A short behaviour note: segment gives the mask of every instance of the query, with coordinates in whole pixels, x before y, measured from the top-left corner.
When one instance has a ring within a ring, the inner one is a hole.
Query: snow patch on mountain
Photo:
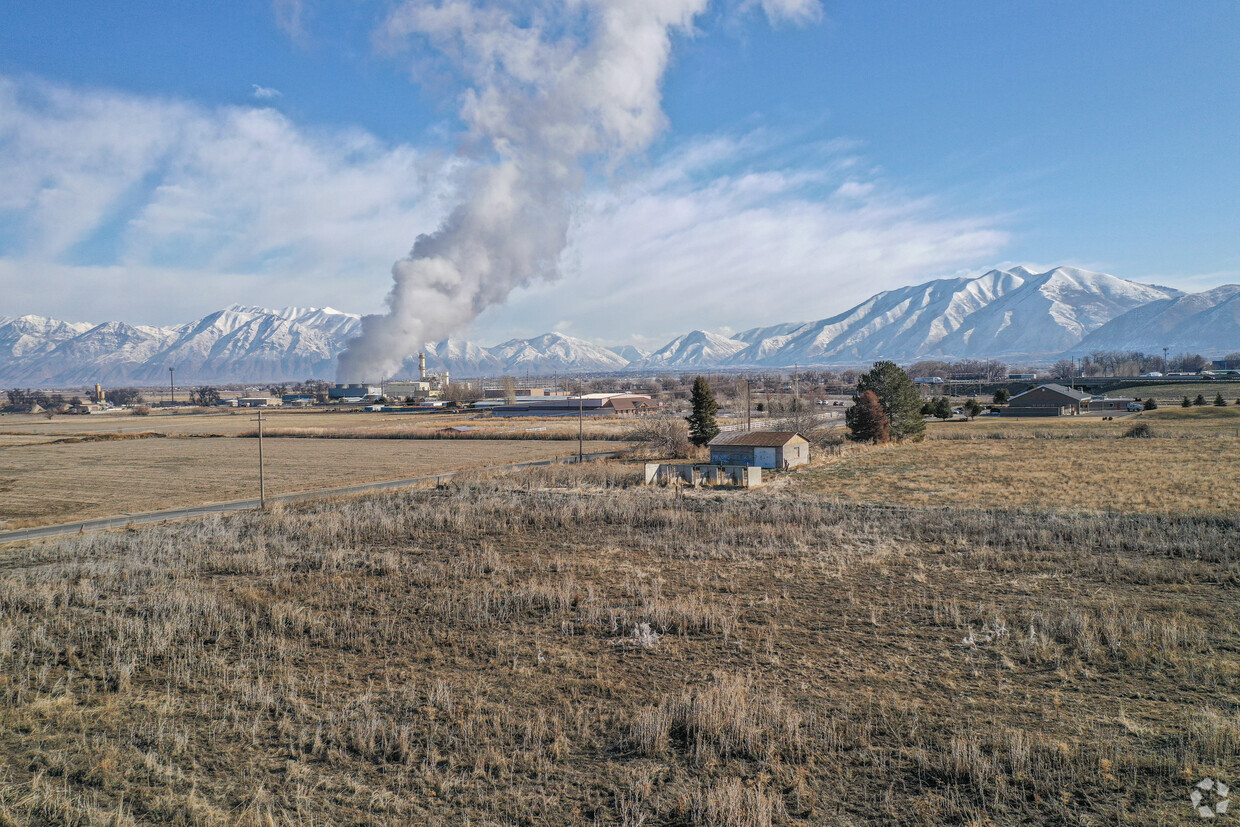
[[[530,339],[513,339],[488,350],[503,362],[505,373],[547,373],[572,370],[611,371],[623,370],[629,364],[626,360],[611,350],[584,340],[558,333],[550,333]]]
[[[1149,302],[1113,319],[1090,333],[1068,351],[1068,355],[1081,355],[1096,350],[1136,350],[1157,354],[1164,346],[1174,353],[1189,351],[1212,355],[1223,355],[1240,350],[1240,285],[1222,285],[1207,291]]]
[[[648,356],[635,366],[648,369],[667,369],[713,367],[729,363],[735,354],[746,348],[746,342],[702,330],[695,330],[674,339],[666,345]]]

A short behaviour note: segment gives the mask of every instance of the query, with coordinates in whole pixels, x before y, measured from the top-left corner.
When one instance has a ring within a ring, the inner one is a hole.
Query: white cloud
[[[272,109],[237,107],[209,109],[172,101],[0,79],[0,209],[0,288],[7,298],[30,294],[29,285],[73,283],[70,291],[47,290],[20,310],[99,318],[93,308],[115,303],[114,267],[132,274],[126,294],[130,314],[145,315],[148,299],[177,320],[235,301],[303,302],[313,295],[365,310],[376,309],[386,289],[391,263],[407,252],[419,232],[432,230],[451,201],[451,165],[405,145],[390,146],[359,130],[307,131]],[[237,293],[241,278],[251,292]]]
[[[282,96],[281,92],[275,88],[262,86],[258,84],[252,84],[253,90],[253,97],[260,100],[269,100]]]
[[[760,7],[772,24],[789,23],[795,25],[805,25],[819,21],[823,12],[820,0],[745,0],[741,8],[748,9]]]
[[[306,26],[306,8],[304,0],[273,0],[272,7],[275,20],[277,27],[296,43],[305,44],[308,39],[308,32]]]
[[[453,182],[462,164],[402,145],[389,145],[360,130],[308,131],[270,108],[232,107],[210,109],[174,101],[0,79],[0,277],[6,314],[32,312],[73,319],[173,324],[235,302],[275,305],[330,304],[354,312],[374,312],[389,288],[391,264],[407,252],[419,233],[432,231],[458,198]],[[578,206],[562,281],[517,290],[506,304],[485,313],[470,334],[486,343],[557,328],[590,338],[652,345],[694,327],[744,329],[755,325],[831,315],[874,292],[991,261],[1008,238],[990,217],[952,216],[949,204],[903,194],[872,169],[853,144],[838,141],[785,153],[778,134],[759,130],[738,136],[715,136],[679,143],[646,168],[618,172],[615,187],[595,186]],[[796,162],[770,162],[794,154]]]
[[[568,257],[570,275],[555,286],[540,285],[514,293],[507,305],[484,314],[473,333],[480,341],[541,332],[562,318],[573,318],[572,333],[614,342],[650,343],[696,328],[739,330],[771,323],[822,318],[841,311],[880,290],[908,284],[990,259],[1009,239],[989,217],[951,216],[944,204],[903,194],[870,172],[863,180],[864,163],[843,144],[828,145],[813,167],[763,168],[756,163],[771,136],[749,136],[738,139],[716,138],[686,146],[638,180],[614,193],[597,192],[580,212]],[[717,167],[726,158],[735,166],[728,172]]]

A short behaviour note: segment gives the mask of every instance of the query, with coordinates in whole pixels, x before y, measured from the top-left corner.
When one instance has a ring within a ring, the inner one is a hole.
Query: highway
[[[191,507],[132,514],[126,514],[62,524],[0,531],[0,545],[156,523],[258,509],[261,500],[254,498]],[[462,472],[513,470],[575,462],[576,455],[495,466],[488,466],[414,477],[266,497],[268,505],[297,503],[312,500],[411,487],[416,485],[447,480]],[[586,461],[615,457],[618,451],[585,454]]]

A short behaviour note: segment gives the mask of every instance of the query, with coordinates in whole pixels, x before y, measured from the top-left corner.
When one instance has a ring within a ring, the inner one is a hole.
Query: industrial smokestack
[[[338,381],[358,381],[361,376],[389,377],[421,345],[458,331],[489,306],[503,302],[514,288],[557,275],[559,258],[566,244],[572,195],[584,185],[585,164],[596,159],[607,163],[646,147],[663,126],[659,86],[669,58],[672,30],[687,30],[709,0],[490,0],[484,4],[468,0],[408,1],[396,8],[384,27],[386,36],[430,48],[470,85],[461,96],[461,113],[475,157],[490,158],[465,178],[464,199],[433,234],[419,236],[409,256],[395,264],[387,314],[364,317],[361,336],[351,342],[338,360]]]
[[[420,380],[424,382],[427,376],[426,367],[426,358],[424,352],[419,352],[419,372]]]

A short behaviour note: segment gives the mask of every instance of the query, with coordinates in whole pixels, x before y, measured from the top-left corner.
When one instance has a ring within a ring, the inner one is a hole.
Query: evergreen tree
[[[1213,404],[1220,407],[1226,406],[1227,404],[1220,391],[1220,393],[1217,394]]]
[[[704,377],[699,376],[695,379],[691,396],[692,412],[688,419],[690,439],[696,446],[703,446],[719,434],[720,430],[715,419],[718,407],[708,382]]]
[[[1187,396],[1184,396],[1181,405],[1182,407],[1187,408],[1191,407],[1192,403]]]
[[[1008,402],[1010,397],[1009,392],[1006,388],[1000,388],[994,393],[993,400],[994,404],[1005,404]]]
[[[853,406],[845,411],[845,422],[850,431],[850,438],[856,441],[882,444],[890,441],[890,423],[878,397],[873,391],[866,391],[857,398]]]
[[[953,413],[950,401],[947,397],[940,397],[934,400],[933,407],[933,415],[942,420],[949,420],[953,415]]]
[[[1202,394],[1198,394],[1191,405],[1196,406],[1206,406],[1206,400]]]
[[[983,409],[981,404],[975,399],[971,398],[965,401],[964,412],[970,420],[972,419],[981,413]]]
[[[857,385],[856,393],[858,398],[867,391],[874,391],[890,423],[891,438],[897,441],[909,440],[918,441],[924,437],[925,423],[921,413],[922,401],[915,385],[905,372],[891,361],[881,361],[875,363],[870,371],[862,375]]]

